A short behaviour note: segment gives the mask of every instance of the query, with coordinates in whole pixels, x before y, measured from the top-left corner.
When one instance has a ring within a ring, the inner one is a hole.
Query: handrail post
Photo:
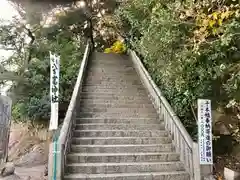
[[[53,176],[53,167],[52,169],[53,165],[53,154],[54,144],[52,142],[49,144],[49,148],[48,161],[48,180],[51,180]]]
[[[57,152],[54,152],[55,147],[54,149],[55,144],[52,142],[51,144],[50,142],[49,148],[48,165],[48,179],[51,180],[62,180],[62,176],[64,169],[62,166],[64,166],[64,163],[61,163],[63,159],[62,159],[64,155],[61,143],[58,143],[57,146]],[[54,179],[54,153],[56,153],[57,162],[56,165],[55,169],[56,171],[56,179]]]
[[[56,166],[56,180],[62,180],[63,169],[62,167],[64,164],[62,160],[63,160],[64,152],[62,148],[62,146],[61,142],[57,144],[57,151],[55,152],[56,154],[57,159]],[[53,180],[55,180],[54,178]]]
[[[211,165],[200,165],[200,168],[201,180],[209,179],[209,177],[211,177],[213,173],[213,166]]]
[[[198,143],[194,142],[193,143],[193,153],[192,157],[194,158],[192,158],[193,164],[194,169],[193,167],[193,171],[194,175],[193,173],[193,179],[196,180],[201,180],[201,173],[200,169],[201,171],[200,167],[199,154]]]
[[[208,177],[212,175],[213,171],[212,165],[200,165],[199,152],[199,147],[198,143],[195,143],[194,141],[193,146],[193,158],[194,174],[194,180],[203,180]]]

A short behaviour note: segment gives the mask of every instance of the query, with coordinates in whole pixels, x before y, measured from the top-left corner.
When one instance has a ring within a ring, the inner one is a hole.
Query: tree
[[[49,70],[50,72],[48,56],[49,58],[49,51],[53,51],[59,53],[61,56],[61,79],[60,90],[61,94],[60,99],[60,109],[65,110],[68,103],[75,83],[76,77],[84,50],[85,40],[81,32],[82,27],[77,21],[71,24],[64,23],[64,18],[58,17],[59,22],[52,26],[46,27],[41,23],[40,18],[28,20],[23,12],[20,12],[22,15],[20,19],[15,18],[13,22],[1,24],[0,31],[0,43],[4,49],[10,49],[13,51],[13,55],[9,58],[5,60],[5,64],[2,68],[2,77],[3,83],[7,80],[13,80],[13,85],[11,91],[15,100],[14,113],[18,119],[48,119],[50,110],[49,91]],[[79,24],[81,29],[78,31],[71,32],[70,27],[76,24],[76,29]],[[17,67],[15,71],[7,71],[5,67],[8,65]],[[68,15],[76,19],[75,16],[70,13]],[[60,116],[65,115],[60,112]],[[27,37],[29,40],[25,41]]]
[[[225,109],[225,113],[230,112],[234,114],[236,118],[240,118],[239,104],[240,100],[240,91],[239,87],[240,77],[239,71],[240,53],[240,48],[239,44],[240,36],[240,20],[239,12],[240,8],[237,1],[212,1],[208,0],[191,2],[187,1],[179,1],[151,0],[147,2],[144,0],[134,0],[122,5],[117,14],[116,18],[121,22],[119,27],[128,39],[126,39],[129,45],[137,51],[151,75],[157,84],[163,91],[165,95],[190,132],[196,135],[196,121],[195,117],[198,98],[208,98],[212,100],[214,109]],[[234,102],[231,109],[228,102]]]
[[[67,107],[74,84],[75,84],[76,76],[85,47],[87,26],[85,25],[90,17],[91,21],[90,28],[92,30],[97,50],[102,49],[107,44],[106,35],[101,34],[106,28],[106,26],[99,26],[105,17],[113,12],[117,5],[112,1],[96,1],[96,4],[91,1],[86,1],[87,7],[83,8],[73,1],[65,3],[54,1],[54,3],[40,3],[36,1],[36,3],[30,3],[26,1],[13,1],[15,6],[19,13],[20,18],[15,18],[13,22],[0,25],[0,43],[5,48],[11,48],[13,55],[4,61],[7,63],[3,66],[5,70],[6,65],[16,66],[16,70],[7,72],[4,71],[6,75],[3,80],[13,80],[13,85],[11,91],[12,96],[15,100],[14,110],[14,114],[17,119],[27,119],[34,120],[49,119],[50,108],[49,93],[49,51],[58,52],[61,56],[60,107],[61,111],[59,116],[63,117]],[[20,79],[11,78],[10,74]],[[52,20],[48,21],[50,16]]]

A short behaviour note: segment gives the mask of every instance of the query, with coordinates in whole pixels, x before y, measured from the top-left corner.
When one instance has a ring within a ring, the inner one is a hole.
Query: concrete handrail
[[[84,73],[88,60],[88,59],[90,52],[90,43],[88,43],[86,47],[83,59],[81,63],[80,69],[79,72],[77,79],[72,95],[65,118],[64,119],[63,125],[61,129],[59,139],[59,143],[64,144],[65,144],[68,132],[69,132],[70,122],[72,120],[72,116],[76,106],[77,98],[81,89],[82,84],[83,80]]]
[[[66,155],[69,148],[70,142],[71,141],[72,129],[74,125],[75,121],[76,111],[76,107],[78,102],[78,98],[81,91],[83,81],[86,69],[86,68],[91,51],[91,43],[92,42],[88,41],[83,58],[79,71],[77,79],[72,95],[64,120],[57,143],[57,145],[53,143],[50,144],[49,148],[48,169],[48,179],[51,180],[60,180],[63,178],[65,165],[66,161]],[[54,159],[54,154],[56,157]],[[52,152],[55,151],[57,152]]]
[[[155,83],[152,79],[151,77],[143,65],[140,60],[137,56],[135,52],[131,51],[132,55],[135,56],[136,60],[137,60],[140,67],[143,72],[148,80],[151,84],[158,97],[162,102],[162,103],[166,108],[166,109],[172,118],[174,122],[178,128],[181,134],[190,147],[192,147],[193,141],[189,134],[178,117],[173,110],[169,103],[163,95],[162,93]]]
[[[183,162],[187,170],[190,174],[192,180],[198,180],[200,177],[200,167],[198,161],[198,144],[194,142],[182,123],[160,90],[154,82],[142,63],[134,51],[130,50],[129,53],[130,57],[139,76],[143,84],[149,93],[153,103],[159,114],[160,118],[164,120],[166,128],[170,133],[173,138],[174,143],[176,151],[180,153],[180,158]]]

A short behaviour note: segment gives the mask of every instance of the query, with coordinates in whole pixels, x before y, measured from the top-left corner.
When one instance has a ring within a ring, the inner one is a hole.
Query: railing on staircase
[[[89,41],[88,41],[80,68],[76,83],[72,94],[71,101],[70,101],[62,127],[60,131],[60,134],[58,139],[57,144],[51,143],[49,147],[48,169],[48,179],[51,180],[59,180],[63,179],[64,171],[66,160],[66,156],[68,152],[70,149],[70,145],[72,137],[72,130],[74,127],[76,123],[75,124],[76,116],[76,109],[78,105],[80,92],[81,92],[82,88],[83,81],[85,74],[88,61],[92,48],[91,42]]]
[[[152,101],[161,119],[163,119],[165,123],[165,127],[167,131],[171,134],[176,151],[180,154],[180,159],[184,164],[186,169],[189,173],[192,180],[200,180],[200,170],[198,152],[198,144],[194,142],[177,116],[168,102],[154,82],[145,68],[140,60],[137,56],[135,52],[130,50],[129,53],[130,57],[139,76],[143,84],[147,90]]]

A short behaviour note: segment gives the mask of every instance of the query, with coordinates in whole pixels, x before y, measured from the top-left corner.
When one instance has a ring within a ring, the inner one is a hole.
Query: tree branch
[[[26,27],[23,28],[28,31],[27,32],[28,37],[32,38],[31,39],[30,43],[29,44],[29,52],[27,60],[28,65],[30,62],[32,57],[32,53],[33,49],[32,46],[35,40],[35,37],[30,29]]]

